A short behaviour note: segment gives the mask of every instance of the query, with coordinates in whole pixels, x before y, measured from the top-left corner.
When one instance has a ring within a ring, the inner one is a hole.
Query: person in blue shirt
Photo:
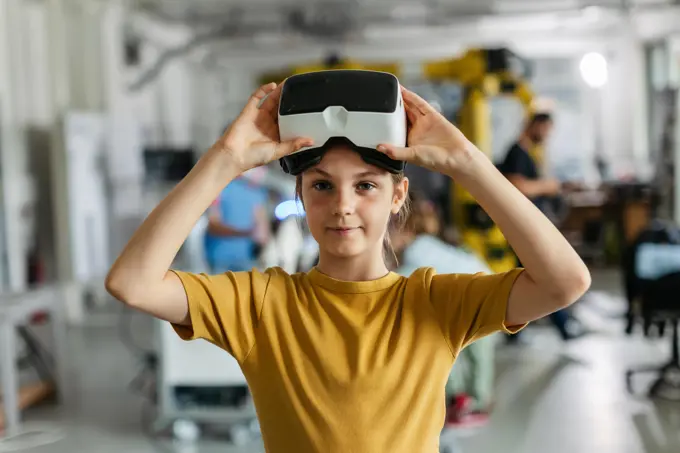
[[[266,210],[268,195],[266,189],[261,186],[248,174],[235,180],[226,187],[211,207],[208,214],[208,226],[204,241],[206,260],[213,273],[219,273],[229,271],[248,271],[257,265],[256,248],[267,240],[269,228],[268,218]]]

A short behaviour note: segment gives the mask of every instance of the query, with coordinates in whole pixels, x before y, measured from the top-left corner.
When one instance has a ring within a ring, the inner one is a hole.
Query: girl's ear
[[[405,203],[408,196],[409,179],[405,177],[402,180],[395,184],[394,191],[391,213],[395,215],[399,213]]]

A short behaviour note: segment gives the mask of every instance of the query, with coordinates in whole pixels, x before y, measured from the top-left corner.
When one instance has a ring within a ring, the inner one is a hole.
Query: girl
[[[500,275],[437,275],[429,268],[421,268],[407,278],[388,271],[382,251],[389,221],[402,213],[408,192],[408,179],[368,164],[347,146],[328,150],[321,162],[298,177],[299,194],[307,213],[307,223],[320,248],[319,264],[308,273],[289,275],[279,269],[207,275],[170,271],[172,260],[195,223],[221,190],[239,174],[312,144],[306,137],[280,143],[276,121],[280,88],[273,83],[259,88],[250,98],[238,119],[142,224],[111,269],[106,282],[109,293],[130,306],[171,323],[183,339],[202,338],[224,349],[239,362],[248,381],[257,411],[267,452],[392,453],[436,452],[445,416],[445,383],[458,352],[468,344],[495,331],[516,332],[527,323],[575,302],[591,284],[588,270],[573,249],[545,217],[498,172],[492,163],[450,123],[413,92],[402,89],[409,122],[408,147],[379,146],[378,150],[393,158],[436,170],[454,179],[472,193],[502,230],[526,267]]]

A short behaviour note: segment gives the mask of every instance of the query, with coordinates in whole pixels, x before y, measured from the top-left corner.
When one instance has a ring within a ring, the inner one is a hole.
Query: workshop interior
[[[585,296],[562,314],[535,321],[514,338],[499,332],[490,336],[484,349],[464,351],[452,370],[453,382],[439,444],[441,453],[572,453],[680,453],[680,181],[676,176],[680,168],[680,0],[0,0],[0,452],[82,453],[246,453],[265,452],[257,412],[239,362],[208,341],[182,341],[168,324],[126,306],[106,292],[105,281],[109,269],[141,223],[228,129],[258,86],[309,72],[341,70],[381,71],[395,75],[403,86],[418,94],[458,129],[504,173],[523,181],[550,182],[556,189],[536,197],[535,202],[588,265],[593,281]],[[296,194],[296,181],[276,161],[240,176],[239,195],[215,201],[194,227],[171,266],[181,271],[212,274],[216,251],[229,254],[228,247],[215,248],[213,221],[235,229],[241,220],[235,212],[253,201],[263,227],[249,251],[253,268],[279,267],[289,274],[309,272],[317,263],[319,250],[305,222],[304,204]],[[493,274],[517,268],[519,260],[501,231],[472,195],[449,177],[407,164],[410,191],[439,219],[438,247],[476,258]]]

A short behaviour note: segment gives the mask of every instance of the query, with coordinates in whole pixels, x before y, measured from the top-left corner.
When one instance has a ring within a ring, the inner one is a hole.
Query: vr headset
[[[398,79],[390,73],[361,70],[328,70],[296,75],[286,80],[281,93],[278,115],[279,132],[282,141],[304,136],[314,139],[315,146],[304,148],[279,160],[282,168],[288,174],[297,175],[319,163],[327,149],[344,143],[360,154],[364,161],[393,173],[403,172],[406,162],[391,159],[376,149],[381,143],[402,147],[406,145],[406,117]]]

